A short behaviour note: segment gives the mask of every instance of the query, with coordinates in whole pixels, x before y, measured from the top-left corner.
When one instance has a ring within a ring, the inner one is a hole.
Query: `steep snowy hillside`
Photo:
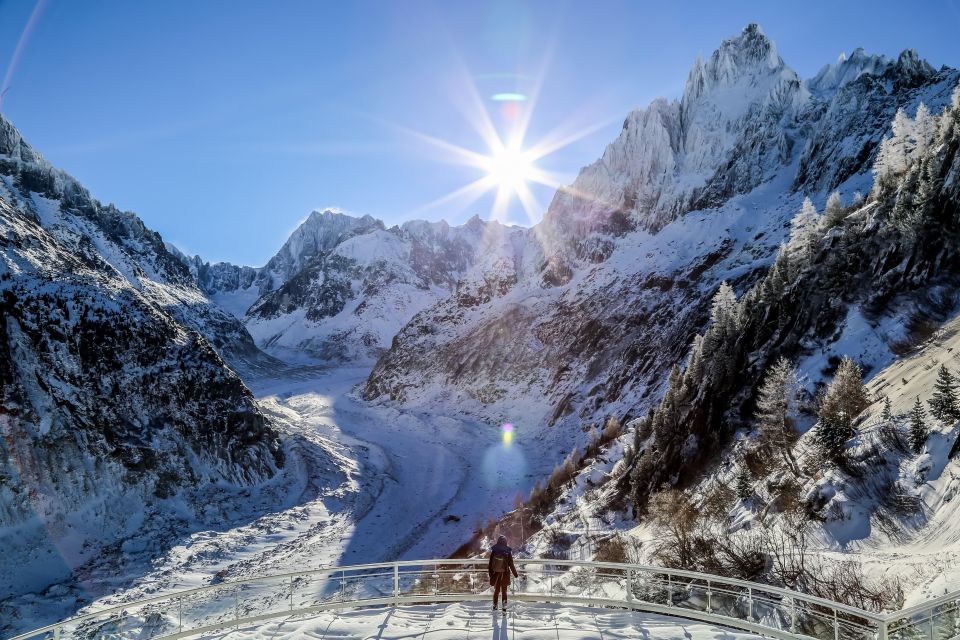
[[[248,333],[236,319],[209,301],[197,287],[176,254],[170,252],[158,234],[148,228],[134,215],[96,201],[83,186],[64,172],[53,167],[25,141],[12,124],[0,115],[0,177],[3,187],[2,197],[13,207],[31,211],[45,229],[67,246],[90,245],[100,253],[108,268],[116,272],[186,326],[202,333],[225,358],[237,361],[262,358]]]
[[[583,170],[574,185],[557,193],[544,220],[523,238],[509,245],[488,299],[454,296],[418,315],[405,327],[371,374],[364,394],[370,399],[382,398],[424,406],[446,401],[487,416],[522,421],[530,427],[559,424],[563,429],[545,431],[543,437],[569,446],[571,432],[583,443],[582,427],[602,421],[605,414],[640,415],[660,396],[668,370],[685,354],[693,336],[709,319],[710,299],[724,279],[743,292],[765,274],[806,194],[822,209],[829,191],[837,189],[845,203],[870,190],[872,160],[899,107],[912,115],[922,102],[935,112],[947,104],[959,75],[953,70],[934,71],[909,50],[894,61],[858,53],[825,69],[812,82],[801,81],[780,59],[772,42],[753,24],[723,44],[706,62],[696,62],[680,102],[655,101],[648,109],[629,114],[620,135],[597,162]],[[464,281],[490,277],[470,272]]]
[[[692,340],[684,366],[674,366],[655,412],[629,423],[629,431],[610,447],[571,464],[580,468],[569,485],[553,480],[531,500],[537,526],[545,527],[532,544],[543,553],[571,543],[557,533],[598,517],[610,529],[627,529],[638,523],[643,560],[773,582],[872,608],[886,608],[960,588],[960,576],[954,568],[959,551],[953,504],[960,475],[957,421],[960,417],[955,378],[960,269],[960,86],[940,114],[918,107],[915,118],[899,112],[873,166],[878,179],[865,202],[845,208],[834,204],[821,217],[807,204],[793,221],[790,241],[780,248],[773,266],[738,297],[726,284],[713,296],[709,328]]]
[[[249,391],[214,348],[236,356],[255,349],[243,326],[209,303],[194,286],[186,269],[166,251],[160,238],[132,215],[98,203],[70,177],[46,163],[6,120],[0,119],[0,426],[0,545],[4,559],[0,568],[0,628],[17,620],[24,602],[7,607],[7,599],[57,586],[52,598],[69,611],[72,591],[96,564],[156,553],[187,529],[232,520],[255,488],[274,483],[286,459],[278,435],[259,411]],[[101,589],[96,580],[83,584],[89,595]],[[265,508],[261,504],[242,507],[243,513]]]

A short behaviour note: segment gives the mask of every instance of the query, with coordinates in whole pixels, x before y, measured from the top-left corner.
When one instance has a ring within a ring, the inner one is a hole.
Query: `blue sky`
[[[857,46],[892,56],[911,46],[934,65],[960,66],[960,6],[959,2],[890,3],[682,2],[300,2],[186,1],[148,2],[45,0],[38,10],[35,0],[0,0],[0,66],[10,81],[1,110],[47,158],[79,179],[100,199],[135,212],[167,239],[206,258],[261,266],[312,208],[328,206],[377,216],[392,224],[414,217],[462,222],[473,214],[490,215],[492,194],[464,207],[459,201],[427,209],[427,204],[483,176],[477,168],[454,164],[410,130],[481,152],[487,149],[461,109],[474,85],[498,129],[512,122],[489,96],[499,92],[531,93],[538,78],[541,86],[526,138],[530,143],[555,130],[571,132],[595,125],[595,131],[541,160],[538,165],[570,180],[616,136],[626,112],[659,96],[678,97],[695,56],[708,56],[722,39],[757,21],[777,44],[783,60],[805,77]],[[508,221],[527,223],[523,209],[515,204],[508,210]],[[544,186],[533,193],[544,209],[553,190]]]

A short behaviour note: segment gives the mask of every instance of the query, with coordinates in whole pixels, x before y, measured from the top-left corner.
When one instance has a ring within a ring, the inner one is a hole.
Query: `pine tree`
[[[703,339],[703,351],[707,358],[712,362],[712,366],[708,373],[711,379],[715,382],[725,380],[732,374],[733,360],[733,343],[739,330],[737,301],[736,296],[731,286],[724,280],[712,300],[711,323]]]
[[[827,201],[824,216],[824,224],[828,229],[838,225],[842,222],[847,213],[842,201],[839,191],[835,191],[830,194]]]
[[[820,425],[818,432],[821,446],[826,454],[836,457],[842,454],[844,444],[853,434],[853,421],[870,403],[862,378],[862,370],[850,357],[844,357],[839,366],[832,382],[823,397],[819,411]]]
[[[929,430],[925,423],[925,413],[919,398],[917,397],[911,414],[910,427],[909,432],[912,448],[918,454],[923,448],[929,435]]]
[[[817,243],[821,237],[821,217],[808,196],[804,201],[801,209],[791,222],[791,234],[789,244],[790,249],[803,260],[809,260]]]
[[[920,102],[914,119],[913,134],[915,140],[913,154],[915,158],[921,158],[927,154],[930,147],[934,141],[937,131],[938,121],[936,117],[932,115],[924,103]]]
[[[885,396],[884,399],[884,404],[881,416],[881,420],[886,423],[890,423],[893,419],[892,408],[891,403],[889,397]]]
[[[784,458],[789,469],[799,476],[799,472],[789,450],[794,440],[793,417],[796,413],[799,399],[800,385],[799,377],[791,362],[785,358],[780,358],[767,372],[758,393],[757,408],[757,420],[764,439],[772,443]]]
[[[874,171],[879,178],[901,175],[907,170],[909,158],[915,146],[914,123],[901,107],[897,112],[891,126],[892,132],[891,136],[883,140],[876,158]]]
[[[698,334],[694,336],[686,368],[684,372],[684,383],[692,389],[697,387],[702,378],[703,372],[703,336]]]
[[[752,486],[752,479],[750,471],[745,464],[742,463],[736,477],[736,492],[738,497],[743,500],[749,499],[755,494]]]
[[[960,418],[960,406],[958,402],[956,386],[956,379],[945,365],[941,365],[934,386],[934,392],[929,402],[932,415],[942,422],[954,421]]]

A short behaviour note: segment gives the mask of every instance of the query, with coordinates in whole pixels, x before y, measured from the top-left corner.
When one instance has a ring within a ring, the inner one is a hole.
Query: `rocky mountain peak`
[[[865,74],[880,75],[890,66],[891,62],[886,56],[880,55],[867,54],[861,46],[853,51],[849,57],[841,53],[836,63],[825,65],[808,84],[811,91],[820,92],[834,91]]]
[[[323,252],[330,251],[346,239],[376,229],[384,229],[383,222],[368,215],[355,217],[334,209],[326,209],[313,211],[294,231],[279,251],[265,266],[268,271],[278,273],[284,281],[303,268],[310,259]]]
[[[784,67],[784,63],[778,54],[776,46],[763,32],[758,24],[750,24],[737,36],[724,40],[703,66],[703,74],[708,88],[712,87],[735,84],[745,77],[767,74],[773,71],[777,71]],[[698,70],[696,64],[691,74]]]
[[[936,71],[925,59],[921,58],[915,49],[910,48],[901,52],[897,61],[892,70],[895,74],[895,82],[900,86],[906,88],[919,86],[936,75]]]

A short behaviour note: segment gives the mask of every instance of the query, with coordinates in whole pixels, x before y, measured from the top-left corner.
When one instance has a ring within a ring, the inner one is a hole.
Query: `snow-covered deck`
[[[492,612],[490,602],[465,602],[448,604],[418,605],[362,610],[327,612],[308,617],[294,617],[241,627],[207,637],[236,640],[252,638],[369,639],[384,640],[418,638],[428,640],[462,640],[470,638],[500,640],[566,640],[595,639],[606,640],[627,638],[693,640],[723,639],[728,640],[753,639],[759,636],[706,623],[642,612],[552,604],[513,602],[506,616]]]

